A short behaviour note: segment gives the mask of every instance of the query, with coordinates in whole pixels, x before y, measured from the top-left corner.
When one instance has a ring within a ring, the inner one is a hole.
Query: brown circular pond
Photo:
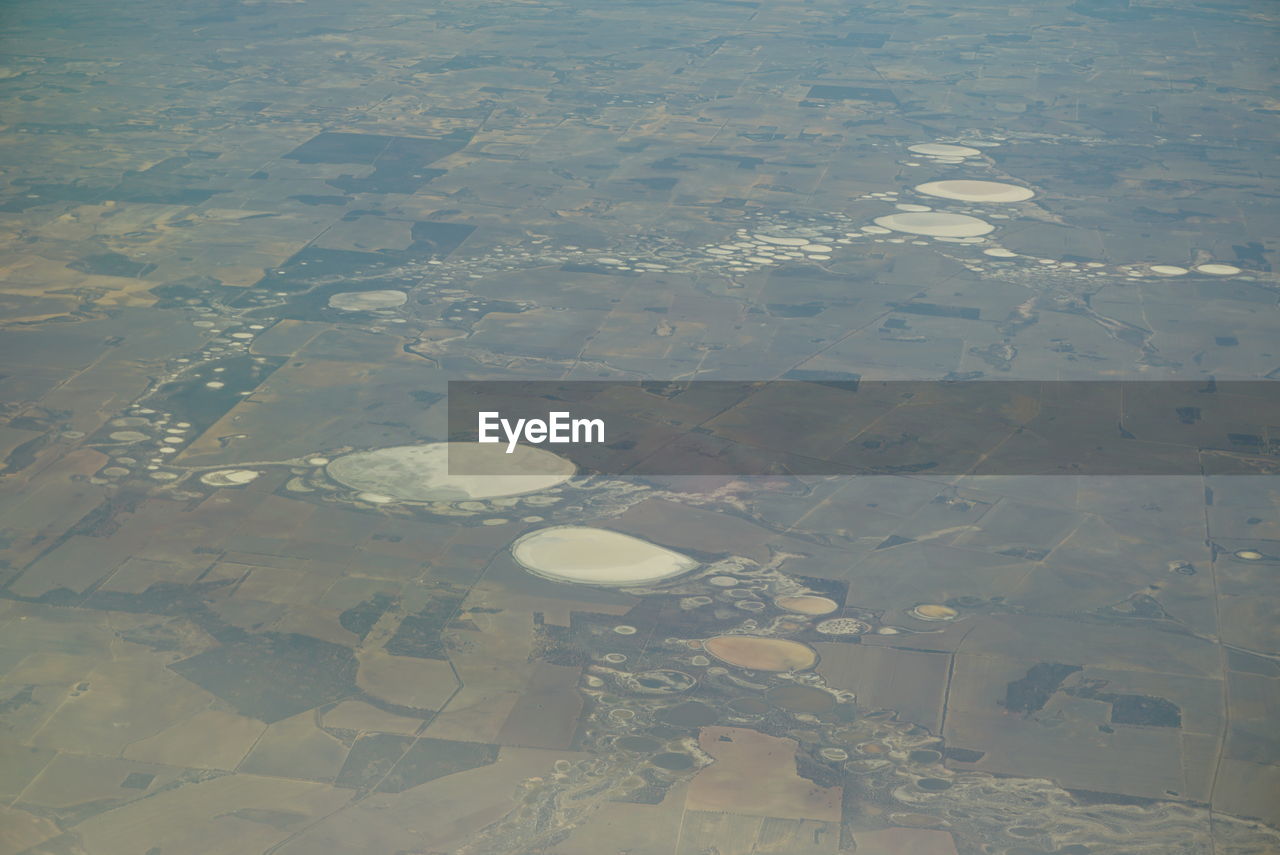
[[[705,650],[718,659],[729,664],[748,669],[770,671],[806,670],[814,666],[818,659],[816,651],[802,643],[786,639],[739,635],[713,637],[704,643]]]
[[[784,596],[776,598],[775,603],[779,608],[798,614],[813,615],[823,615],[832,613],[839,609],[839,604],[827,597],[812,595],[799,595],[797,596]]]

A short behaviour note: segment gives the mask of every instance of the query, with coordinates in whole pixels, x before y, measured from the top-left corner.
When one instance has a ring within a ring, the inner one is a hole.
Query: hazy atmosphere
[[[1273,855],[1280,852],[1280,393],[1280,6],[1258,0],[918,0],[122,0],[116,3],[8,0],[0,15],[0,855]]]

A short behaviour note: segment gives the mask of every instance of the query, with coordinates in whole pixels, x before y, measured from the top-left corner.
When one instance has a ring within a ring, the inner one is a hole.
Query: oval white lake
[[[514,559],[531,573],[554,581],[605,586],[631,586],[651,583],[679,576],[697,567],[699,563],[690,557],[642,539],[610,530],[580,526],[556,526],[532,532],[517,539],[511,548]]]
[[[519,444],[509,456],[502,444],[453,443],[441,442],[421,445],[398,446],[344,455],[329,462],[326,470],[331,478],[349,488],[404,501],[459,501],[525,494],[544,490],[562,483],[574,475],[576,468],[572,462],[548,451]],[[456,469],[467,469],[469,463],[498,469],[502,474],[450,474],[450,455]]]

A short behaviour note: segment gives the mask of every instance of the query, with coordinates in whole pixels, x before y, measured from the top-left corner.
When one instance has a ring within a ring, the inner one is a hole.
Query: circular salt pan
[[[329,307],[344,311],[364,311],[378,309],[399,307],[407,303],[407,294],[399,290],[374,290],[370,291],[336,293],[330,297]]]
[[[1217,263],[1209,263],[1196,266],[1196,271],[1207,274],[1223,276],[1239,274],[1241,269],[1233,265]]]
[[[326,470],[330,477],[347,487],[404,501],[460,501],[525,494],[554,487],[573,476],[575,468],[572,462],[545,450],[519,444],[509,456],[503,444],[443,443],[392,447],[344,455],[329,462]],[[450,474],[450,456],[456,469],[473,469],[483,466],[497,467],[498,474]]]
[[[1011,251],[1000,247],[996,247],[983,250],[986,255],[997,258],[1012,258],[1017,257],[1017,253]]]
[[[820,622],[815,626],[815,630],[823,635],[844,636],[859,635],[870,631],[870,625],[863,621],[853,618],[834,618]]]
[[[200,481],[206,485],[219,487],[236,486],[247,484],[258,478],[260,473],[252,470],[236,469],[211,471],[201,476]]]
[[[110,433],[108,438],[114,441],[130,443],[138,442],[148,439],[147,434],[136,431],[124,430],[126,431],[118,431]]]
[[[994,226],[979,218],[960,214],[933,212],[925,213],[898,213],[877,218],[873,221],[878,225],[893,231],[939,237],[973,237],[987,234],[994,230]]]
[[[651,583],[681,575],[697,567],[698,562],[687,556],[638,538],[605,529],[575,526],[558,526],[542,529],[522,536],[512,546],[512,553],[517,562],[534,574],[556,581],[605,586],[631,586]]]
[[[969,157],[981,154],[980,150],[965,146],[931,143],[908,146],[908,151],[913,153],[931,156],[950,157]]]
[[[922,184],[915,187],[916,191],[923,194],[946,199],[977,202],[1018,202],[1033,198],[1034,192],[1030,189],[1007,183],[981,180],[946,180]]]
[[[778,607],[790,612],[809,615],[825,615],[838,610],[839,606],[835,601],[826,597],[811,595],[780,596],[774,601]]]
[[[937,604],[923,604],[915,606],[909,613],[918,619],[928,621],[946,621],[953,620],[959,615],[956,610],[948,606]]]
[[[794,247],[806,246],[809,242],[808,239],[797,237],[783,237],[764,234],[756,234],[752,237],[762,242],[779,246]]]
[[[713,637],[704,643],[704,648],[718,659],[729,664],[748,669],[779,672],[793,670],[805,670],[817,663],[817,654],[812,648],[799,642],[783,639],[736,635]]]
[[[1187,269],[1179,266],[1167,265],[1154,265],[1150,267],[1151,272],[1164,276],[1179,276],[1189,273]]]

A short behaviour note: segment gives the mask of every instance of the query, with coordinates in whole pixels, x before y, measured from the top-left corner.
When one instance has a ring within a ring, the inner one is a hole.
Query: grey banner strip
[[[457,381],[449,382],[449,439],[456,442],[483,442],[493,453],[450,456],[450,474],[519,474],[529,455],[515,451],[522,444],[571,459],[583,472],[622,475],[807,475],[928,473],[942,475],[1130,475],[1275,474],[1280,471],[1280,381],[868,381],[845,374],[839,379],[780,380],[767,382]]]

